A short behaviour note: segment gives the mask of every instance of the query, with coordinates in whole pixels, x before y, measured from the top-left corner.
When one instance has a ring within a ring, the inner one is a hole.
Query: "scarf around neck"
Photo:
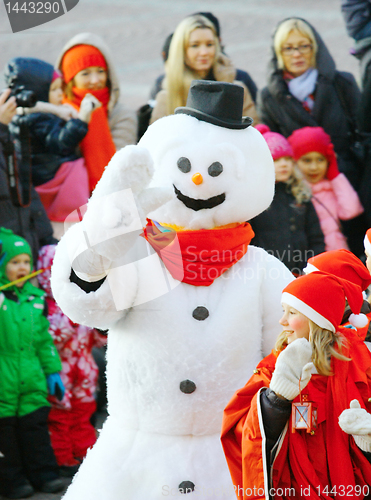
[[[147,224],[142,235],[153,247],[174,279],[196,286],[210,286],[219,276],[225,272],[243,257],[254,234],[250,224],[246,222],[235,227],[209,229],[176,231],[147,218]]]
[[[75,109],[79,110],[83,99],[87,94],[92,94],[103,104],[93,112],[88,127],[88,131],[85,137],[80,143],[80,148],[84,158],[89,177],[89,188],[92,192],[103,173],[104,169],[116,151],[109,126],[108,119],[108,105],[110,97],[110,91],[108,87],[99,90],[81,89],[74,87],[72,89],[74,97],[72,101],[65,97],[63,102],[72,105]]]
[[[313,97],[310,97],[313,95],[317,81],[318,75],[318,70],[314,68],[309,68],[307,71],[298,77],[289,79],[287,79],[287,82],[290,93],[311,110],[313,109],[314,103]]]

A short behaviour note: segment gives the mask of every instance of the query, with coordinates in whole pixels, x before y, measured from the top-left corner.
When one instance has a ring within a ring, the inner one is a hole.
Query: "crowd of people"
[[[268,470],[270,488],[313,488],[311,498],[328,498],[317,486],[348,484],[354,488],[371,484],[371,428],[364,414],[371,411],[367,370],[371,365],[368,347],[371,308],[363,296],[371,282],[371,177],[370,104],[371,12],[367,18],[359,9],[370,9],[370,1],[343,0],[342,6],[348,32],[355,40],[355,55],[362,60],[362,90],[352,74],[337,70],[335,62],[317,30],[304,19],[291,18],[281,21],[274,31],[266,86],[259,90],[249,73],[235,67],[221,41],[220,21],[210,12],[198,12],[183,19],[166,40],[163,49],[165,71],[154,83],[145,113],[127,108],[120,100],[120,85],[109,49],[99,35],[84,33],[75,36],[64,46],[55,64],[34,58],[18,56],[7,63],[5,70],[6,89],[0,96],[0,493],[6,498],[26,498],[37,490],[54,493],[64,488],[59,475],[73,476],[97,436],[92,421],[96,406],[98,369],[91,351],[104,348],[108,332],[73,323],[56,304],[50,286],[50,271],[57,243],[63,234],[65,221],[72,223],[81,220],[81,213],[110,160],[118,149],[137,143],[147,126],[185,105],[192,80],[207,80],[232,83],[244,88],[243,113],[262,134],[273,157],[275,173],[275,194],[271,207],[250,221],[255,234],[251,245],[260,246],[283,262],[297,278],[283,290],[283,330],[271,355],[262,360],[252,378],[233,397],[225,411],[221,440],[239,499],[251,497],[245,492],[263,484]],[[303,393],[318,407],[315,435],[286,431],[293,404]],[[366,323],[352,322],[344,312],[345,296],[353,316],[368,315]],[[346,457],[341,468],[336,462],[338,454]]]

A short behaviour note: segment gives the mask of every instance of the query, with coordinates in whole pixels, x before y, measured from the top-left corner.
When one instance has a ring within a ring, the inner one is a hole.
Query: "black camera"
[[[12,88],[10,96],[14,95],[16,99],[16,101],[17,107],[21,107],[28,108],[34,107],[36,105],[37,99],[36,95],[33,91],[29,90],[25,90],[24,88],[18,88],[15,92]]]
[[[10,85],[11,91],[9,97],[14,96],[16,100],[16,103],[17,107],[30,108],[35,106],[37,101],[37,99],[36,95],[33,91],[24,89],[24,87],[18,87],[15,91]]]

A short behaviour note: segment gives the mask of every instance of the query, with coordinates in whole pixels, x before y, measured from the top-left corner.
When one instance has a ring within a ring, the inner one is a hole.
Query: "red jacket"
[[[352,331],[345,329],[344,334],[352,343],[343,347],[343,355],[353,358],[348,362],[332,358],[332,368],[334,376],[313,375],[308,385],[301,393],[308,394],[308,399],[316,403],[318,408],[318,427],[313,435],[300,430],[292,434],[289,421],[281,435],[272,467],[266,465],[265,437],[260,408],[260,389],[269,385],[277,357],[272,353],[260,362],[254,374],[243,388],[236,392],[224,411],[222,431],[222,443],[238,499],[262,499],[269,498],[269,486],[275,488],[275,499],[283,499],[292,500],[302,498],[319,499],[332,498],[331,489],[341,497],[363,499],[371,483],[371,466],[360,449],[355,444],[353,438],[342,431],[338,424],[338,418],[342,411],[348,408],[351,399],[358,399],[363,407],[371,414],[371,356],[366,346]],[[272,477],[268,483],[268,473]],[[361,487],[361,495],[356,493]]]

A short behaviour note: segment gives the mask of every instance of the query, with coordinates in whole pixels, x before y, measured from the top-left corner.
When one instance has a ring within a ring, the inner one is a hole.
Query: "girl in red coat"
[[[47,269],[38,276],[41,287],[45,290],[48,307],[49,332],[53,338],[62,362],[62,368],[61,377],[65,387],[65,394],[61,402],[51,397],[52,408],[50,412],[48,422],[51,441],[61,473],[65,475],[72,475],[76,472],[81,460],[85,457],[87,450],[96,442],[96,432],[90,420],[96,409],[95,395],[97,386],[98,368],[92,355],[92,350],[95,346],[100,347],[106,344],[106,335],[96,330],[72,322],[61,310],[53,298],[50,285],[50,267],[53,261],[56,247],[48,244],[41,249],[38,261],[38,268]]]
[[[360,287],[346,280],[321,272],[313,272],[290,283],[283,291],[282,302],[284,313],[280,321],[284,329],[278,338],[274,351],[259,364],[245,387],[236,392],[224,412],[222,442],[238,499],[297,499],[306,497],[315,500],[340,496],[361,499],[370,494],[371,468],[371,381],[368,376],[371,366],[371,354],[354,330],[340,328],[346,298],[354,313],[359,313],[363,299]],[[300,402],[300,395],[317,406],[317,423],[310,433],[303,429],[292,432],[291,423],[292,402]],[[354,314],[349,318],[357,326],[365,319],[362,314]]]

